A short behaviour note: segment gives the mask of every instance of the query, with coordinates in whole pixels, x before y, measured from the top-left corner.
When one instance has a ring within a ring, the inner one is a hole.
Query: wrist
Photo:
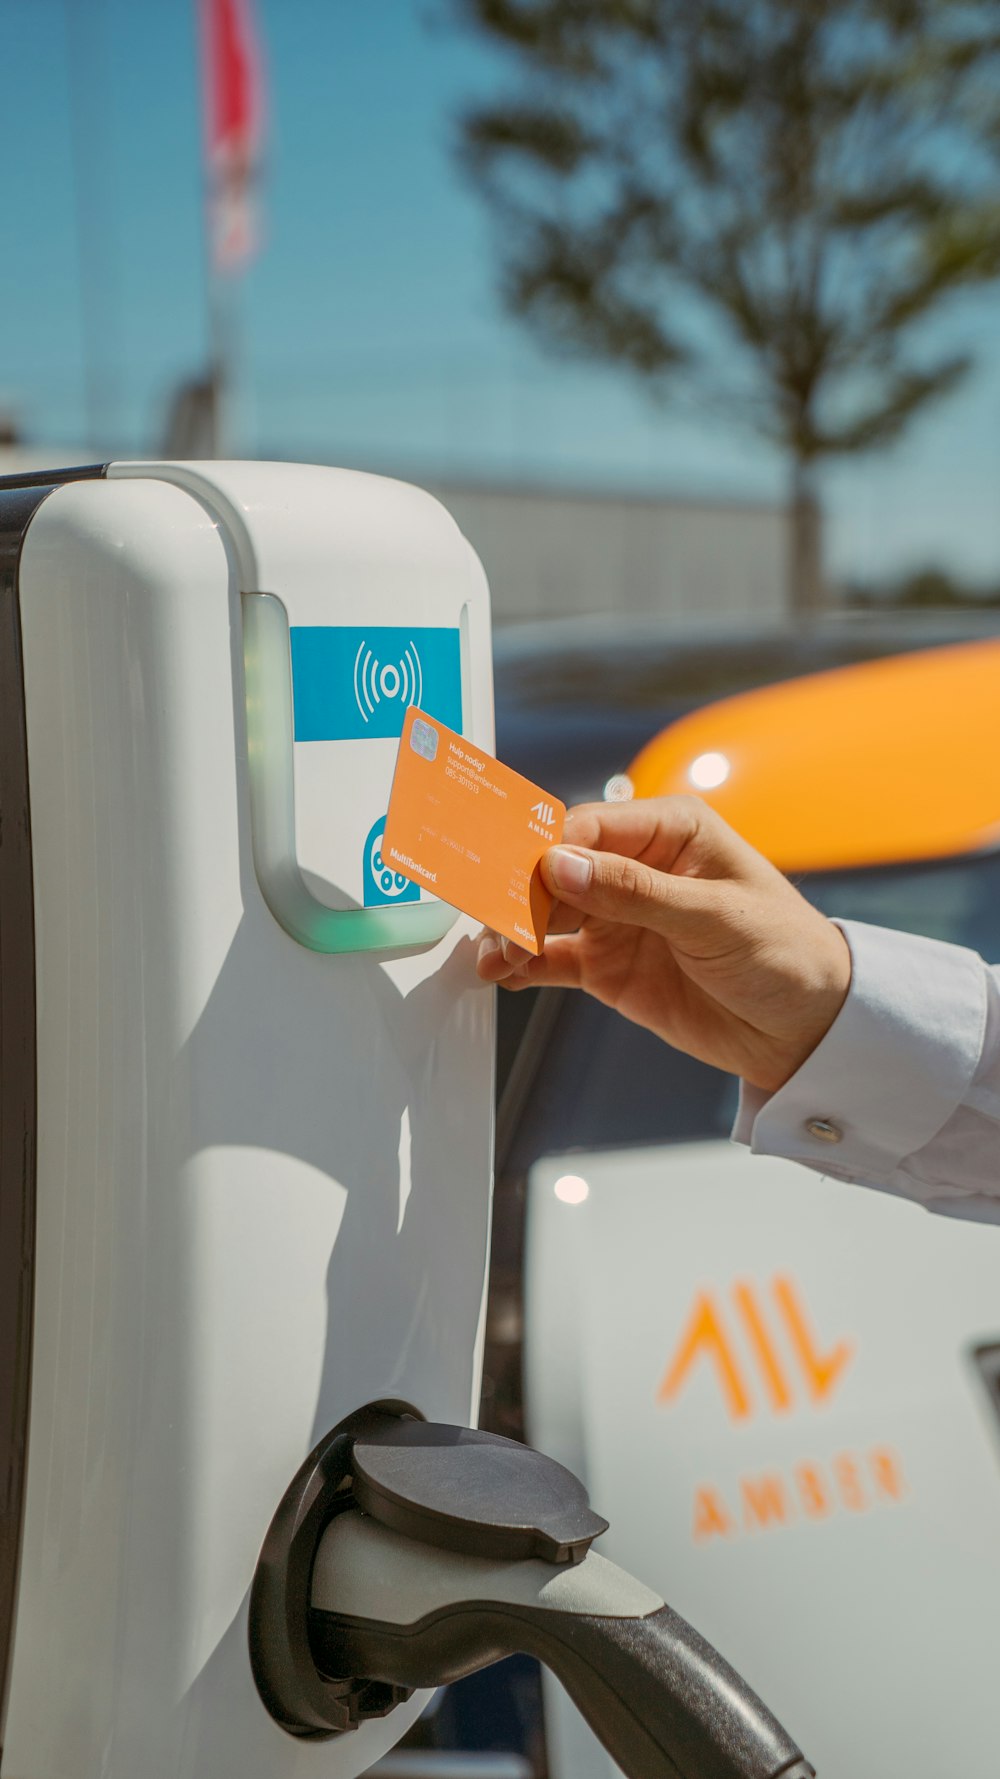
[[[752,1085],[768,1093],[775,1093],[797,1073],[829,1032],[844,1006],[851,985],[852,963],[850,948],[839,926],[822,916],[822,943],[810,945],[808,956],[809,969],[794,991],[791,1029],[774,1038],[755,1065],[744,1072],[744,1078]]]

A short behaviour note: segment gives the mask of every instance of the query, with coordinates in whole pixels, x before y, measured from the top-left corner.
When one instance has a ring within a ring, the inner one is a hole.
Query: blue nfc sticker
[[[416,704],[453,730],[462,731],[461,645],[459,628],[353,627],[292,626],[290,630],[295,742],[398,738],[408,706]]]

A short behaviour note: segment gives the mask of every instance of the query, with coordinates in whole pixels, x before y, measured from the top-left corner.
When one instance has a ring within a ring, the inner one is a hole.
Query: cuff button
[[[817,1141],[830,1144],[838,1143],[842,1140],[843,1132],[838,1125],[827,1119],[815,1117],[805,1120],[805,1128],[808,1134]]]

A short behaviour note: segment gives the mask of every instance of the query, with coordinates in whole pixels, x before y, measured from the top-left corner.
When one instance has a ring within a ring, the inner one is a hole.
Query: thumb
[[[647,927],[669,936],[680,934],[696,918],[704,918],[717,885],[662,872],[632,858],[583,848],[560,845],[550,849],[541,859],[540,870],[545,885],[559,901],[597,919]]]

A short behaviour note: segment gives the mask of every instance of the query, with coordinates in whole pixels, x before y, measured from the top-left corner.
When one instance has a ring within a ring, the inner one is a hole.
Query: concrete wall
[[[677,624],[678,628],[714,627],[730,618],[742,625],[780,623],[786,614],[787,513],[778,505],[697,501],[615,493],[590,493],[533,487],[466,484],[404,472],[404,478],[424,485],[444,503],[481,556],[490,581],[494,615],[498,623],[599,614],[643,616]],[[89,461],[86,450],[18,446],[0,450],[0,474]]]
[[[780,622],[786,614],[787,514],[784,507],[525,488],[464,485],[449,480],[424,483],[447,506],[483,560],[490,581],[495,617],[500,623],[583,614],[617,612],[675,620],[680,628],[732,618],[745,622]]]

